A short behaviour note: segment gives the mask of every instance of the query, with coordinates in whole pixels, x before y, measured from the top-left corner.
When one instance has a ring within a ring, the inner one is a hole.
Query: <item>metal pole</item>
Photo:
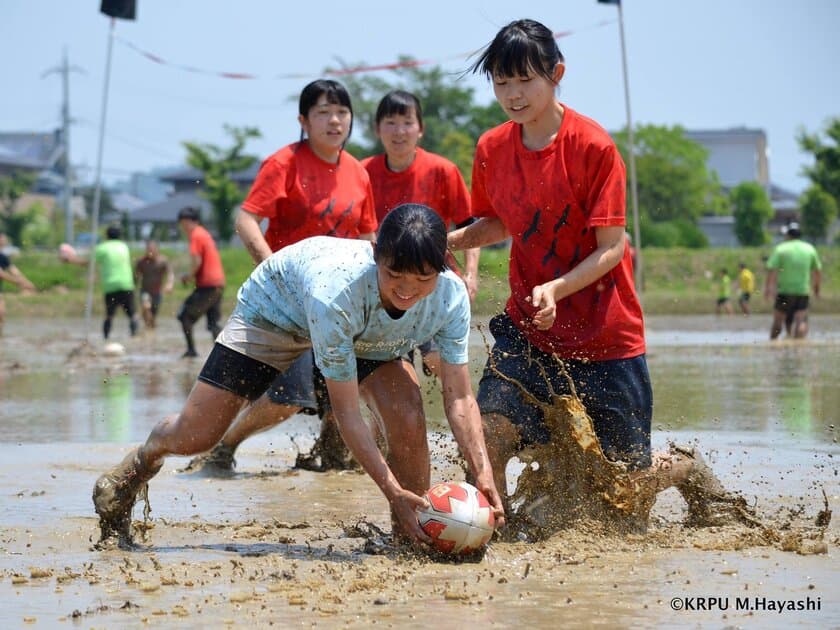
[[[85,324],[86,338],[89,334],[92,311],[93,290],[95,277],[95,242],[97,237],[101,194],[101,177],[106,119],[107,109],[112,51],[116,19],[112,17],[110,23],[105,74],[99,132],[96,170],[95,177],[95,188],[91,223],[92,247],[89,257],[87,296],[85,314]]]
[[[74,232],[72,205],[72,189],[70,155],[70,125],[69,102],[69,67],[66,46],[64,50],[62,71],[63,87],[63,100],[62,111],[64,155],[64,182],[63,189],[64,193],[65,225],[65,243],[73,244]]]
[[[72,122],[70,114],[69,87],[69,75],[71,71],[83,72],[81,68],[69,65],[66,46],[63,53],[63,60],[61,65],[46,71],[42,74],[42,78],[54,73],[60,73],[62,77],[62,143],[64,151],[64,164],[63,203],[65,214],[65,242],[72,244],[74,230],[71,204],[73,187],[72,176],[72,168],[70,158],[70,126]]]
[[[622,4],[618,1],[616,4],[618,12],[625,96],[626,114],[628,133],[628,151],[630,171],[631,196],[632,212],[634,224],[634,243],[636,250],[636,264],[634,270],[636,289],[640,299],[643,288],[643,262],[638,203],[638,191],[635,156],[633,123],[631,113],[628,72],[627,65]]]

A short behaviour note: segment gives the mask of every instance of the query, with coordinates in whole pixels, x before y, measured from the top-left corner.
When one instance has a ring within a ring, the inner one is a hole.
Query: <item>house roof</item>
[[[60,129],[49,132],[0,132],[0,164],[23,169],[42,170],[53,167],[63,154],[64,149]]]
[[[200,182],[203,178],[203,172],[197,169],[189,167],[158,177],[160,180],[173,183],[180,182]],[[230,176],[233,181],[239,182],[250,183],[255,179],[261,165],[258,161],[247,169],[233,173]]]
[[[210,213],[210,205],[208,201],[194,192],[182,192],[175,194],[160,202],[144,206],[134,211],[129,214],[129,221],[133,223],[140,222],[176,223],[178,211],[187,206],[199,207],[203,222]]]
[[[733,127],[735,128],[710,130],[684,130],[684,135],[688,138],[697,141],[731,140],[738,137],[745,138],[767,138],[763,129],[753,129],[745,127]]]

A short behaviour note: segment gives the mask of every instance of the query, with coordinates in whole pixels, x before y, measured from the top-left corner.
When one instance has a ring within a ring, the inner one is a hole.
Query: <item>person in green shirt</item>
[[[733,314],[733,309],[731,303],[731,297],[732,281],[726,269],[722,268],[719,273],[718,297],[716,303],[716,314],[720,315],[723,312],[729,315]]]
[[[774,309],[770,335],[770,339],[775,339],[781,334],[783,322],[787,335],[796,338],[804,338],[808,332],[808,318],[809,298],[811,289],[815,297],[819,297],[822,265],[816,249],[810,244],[801,240],[801,231],[798,223],[791,223],[783,229],[785,240],[776,247],[767,261],[768,272],[765,285],[765,299],[774,298]]]
[[[126,243],[121,240],[121,230],[119,226],[109,226],[106,231],[107,240],[97,245],[94,250],[95,262],[99,269],[100,281],[104,295],[106,316],[103,322],[103,337],[108,339],[112,326],[112,321],[118,307],[122,307],[128,317],[131,337],[137,334],[139,322],[134,301],[134,275],[130,252]],[[73,253],[62,257],[63,262],[84,266],[90,264],[88,259]]]

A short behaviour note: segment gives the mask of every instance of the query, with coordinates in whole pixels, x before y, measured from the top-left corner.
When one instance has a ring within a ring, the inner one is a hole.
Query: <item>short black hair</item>
[[[318,79],[306,85],[301,92],[299,98],[299,114],[307,119],[310,109],[316,105],[321,95],[325,95],[327,103],[347,107],[352,115],[347,137],[349,138],[352,133],[354,113],[350,96],[346,88],[340,82],[330,79]],[[304,139],[304,133],[301,129],[301,143]]]
[[[183,207],[178,213],[177,218],[179,220],[186,219],[196,221],[200,221],[200,213],[198,209],[192,206]]]
[[[109,225],[106,230],[106,237],[109,239],[120,239],[121,237],[122,231],[120,227],[116,225]]]
[[[374,256],[376,263],[385,265],[397,272],[427,274],[431,272],[441,272],[447,269],[446,261],[447,235],[446,225],[437,213],[426,205],[410,203],[399,205],[387,214],[380,225],[378,233]]]
[[[402,90],[393,90],[385,95],[379,103],[375,115],[375,123],[378,125],[386,116],[403,115],[407,115],[413,108],[421,130],[423,129],[422,108],[418,97],[412,93]]]
[[[471,67],[473,73],[481,72],[491,79],[495,77],[506,77],[525,76],[533,72],[553,82],[555,65],[565,60],[556,42],[553,32],[541,23],[530,19],[521,19],[509,23],[500,30],[492,41],[483,51],[479,58]]]

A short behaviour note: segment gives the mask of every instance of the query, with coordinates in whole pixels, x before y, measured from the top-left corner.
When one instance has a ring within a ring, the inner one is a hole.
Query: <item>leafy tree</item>
[[[6,233],[12,243],[17,246],[22,246],[21,234],[29,218],[28,214],[24,212],[14,213],[13,210],[16,203],[25,193],[29,191],[36,179],[36,174],[20,171],[15,171],[10,175],[0,176],[0,229]]]
[[[245,194],[231,177],[234,173],[247,169],[260,159],[244,153],[244,147],[249,139],[262,137],[259,129],[252,127],[236,127],[224,125],[225,132],[233,138],[233,146],[224,148],[208,143],[182,142],[187,152],[187,163],[204,174],[204,190],[200,193],[207,198],[211,205],[215,224],[219,237],[223,241],[229,241],[234,232],[233,221],[233,210],[243,201]]]
[[[734,229],[736,237],[743,246],[759,246],[765,244],[769,239],[764,226],[773,215],[773,209],[766,191],[761,185],[755,182],[743,182],[731,190],[730,195],[735,223]]]
[[[640,214],[648,217],[653,221],[687,220],[693,223],[704,214],[719,214],[725,212],[725,202],[716,173],[708,171],[706,167],[708,151],[699,144],[685,137],[683,128],[651,125],[642,125],[634,129],[634,146]],[[615,141],[626,163],[629,159],[628,146],[628,135],[626,129],[615,134]]]
[[[803,151],[811,153],[815,160],[814,164],[803,169],[804,174],[815,184],[834,198],[836,204],[840,207],[840,117],[835,117],[828,122],[825,129],[827,139],[823,140],[818,133],[810,134],[803,130],[798,134],[797,139]]]
[[[834,198],[819,186],[815,184],[808,188],[799,199],[802,231],[804,236],[814,239],[826,239],[830,224],[838,214],[838,205]]]
[[[391,90],[402,89],[413,93],[419,98],[423,110],[424,132],[420,144],[427,150],[445,156],[457,165],[468,182],[470,181],[474,148],[481,133],[508,119],[496,101],[486,106],[475,104],[474,89],[459,82],[460,75],[446,72],[438,66],[429,69],[408,65],[391,71],[388,79],[372,74],[339,76],[339,80],[346,86],[352,97],[354,113],[354,133],[358,139],[348,144],[348,150],[359,158],[383,152],[383,148],[375,134],[375,112],[381,97]],[[415,60],[407,56],[399,56],[399,62],[409,64]],[[350,67],[342,62],[342,67],[346,69]]]

